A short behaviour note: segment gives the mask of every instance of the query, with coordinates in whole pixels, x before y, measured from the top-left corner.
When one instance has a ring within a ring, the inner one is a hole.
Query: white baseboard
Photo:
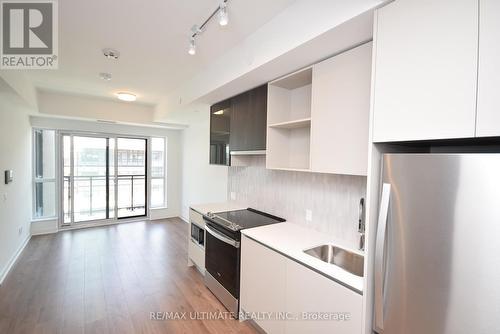
[[[55,217],[54,219],[50,219],[38,220],[32,221],[30,227],[31,234],[32,236],[37,235],[41,235],[48,234],[57,233],[59,229],[58,226],[58,221]]]
[[[173,218],[178,216],[177,212],[174,211],[167,208],[152,208],[150,211],[149,220],[151,220],[151,221],[164,219]]]
[[[0,285],[2,285],[4,280],[18,259],[20,255],[28,243],[31,238],[30,234],[23,242],[12,257],[7,264],[7,265],[3,271],[0,276]]]
[[[189,224],[189,220],[186,218],[182,216],[178,216],[178,218],[179,218],[186,223]]]

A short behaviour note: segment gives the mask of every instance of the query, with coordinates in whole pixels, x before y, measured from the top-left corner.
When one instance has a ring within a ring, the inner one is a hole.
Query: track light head
[[[196,53],[196,46],[194,37],[191,37],[189,43],[188,54],[193,55],[197,54]]]
[[[226,26],[228,23],[228,15],[227,6],[225,2],[222,2],[219,7],[219,14],[218,12],[219,20],[219,25],[222,26]]]

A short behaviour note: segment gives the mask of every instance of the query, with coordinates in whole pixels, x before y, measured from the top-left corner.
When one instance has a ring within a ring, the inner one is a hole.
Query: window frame
[[[64,223],[64,214],[62,213],[63,203],[63,182],[61,182],[62,176],[62,148],[63,150],[62,139],[63,135],[71,135],[69,136],[82,135],[109,136],[114,138],[121,137],[125,137],[146,139],[148,143],[147,150],[147,163],[148,165],[146,173],[147,177],[147,193],[148,197],[146,203],[150,205],[146,211],[145,219],[150,219],[150,215],[149,211],[153,210],[168,209],[168,180],[168,137],[163,135],[132,135],[110,132],[98,132],[74,130],[67,130],[41,126],[31,126],[31,171],[32,175],[31,188],[32,198],[31,211],[31,221],[57,220],[59,228],[72,227]],[[54,159],[54,177],[50,178],[36,178],[36,133],[39,131],[53,131],[55,148]],[[54,210],[54,215],[46,216],[36,216],[36,183],[53,183],[55,188]],[[153,177],[152,168],[152,143],[154,138],[163,139],[163,176],[157,176]],[[162,205],[158,206],[151,206],[152,198],[151,185],[153,179],[163,179],[163,198]],[[116,218],[108,220],[116,223]],[[115,166],[117,164],[118,156],[116,156]],[[85,227],[83,223],[81,227]]]
[[[151,166],[149,170],[150,174],[149,180],[150,186],[150,201],[149,206],[152,210],[159,209],[163,209],[167,208],[167,137],[157,136],[150,136],[150,152],[149,156],[151,157],[150,166]],[[153,176],[153,139],[163,139],[163,176]],[[153,206],[153,196],[152,187],[154,179],[163,179],[163,196],[162,205],[158,206]]]
[[[32,164],[31,168],[32,176],[32,207],[31,220],[34,221],[58,219],[59,202],[58,197],[58,170],[57,166],[58,156],[58,137],[56,129],[36,127],[32,127],[32,140],[31,138],[32,146]],[[37,162],[37,133],[41,131],[52,131],[54,135],[54,169],[52,178],[38,178],[36,174]],[[37,184],[44,184],[46,183],[50,183],[54,184],[54,215],[45,215],[37,216]]]

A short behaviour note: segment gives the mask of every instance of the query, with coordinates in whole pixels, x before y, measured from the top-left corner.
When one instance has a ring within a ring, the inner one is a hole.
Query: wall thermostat
[[[5,170],[5,184],[8,184],[12,182],[13,178],[13,171],[11,170]]]

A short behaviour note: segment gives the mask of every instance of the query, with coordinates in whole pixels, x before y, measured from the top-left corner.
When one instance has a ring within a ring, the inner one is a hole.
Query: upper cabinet
[[[264,151],[266,148],[266,130],[267,108],[267,84],[212,105],[210,109],[210,164],[230,165],[230,159],[231,153],[254,151]]]
[[[478,59],[478,0],[423,0],[419,1],[405,0],[397,0],[378,10],[375,20],[375,59],[373,107],[373,141],[380,142],[439,139],[473,137],[475,133],[477,69]],[[499,51],[496,41],[486,45]],[[495,0],[483,1],[492,6]],[[500,17],[496,16],[489,20],[497,21]],[[493,53],[488,57],[491,61],[495,57]],[[489,22],[493,24],[499,26],[497,22]]]
[[[210,164],[229,165],[230,160],[229,149],[230,136],[231,118],[231,100],[226,100],[212,105],[210,109],[210,155],[209,160]]]
[[[322,62],[269,83],[268,102],[268,123],[267,168],[356,175],[366,175],[367,171],[371,72],[371,43],[366,43]]]
[[[477,123],[476,136],[480,137],[491,136],[500,136],[500,98],[498,95],[498,90],[500,86],[500,1],[496,0],[480,0],[480,22],[479,65],[478,88],[477,115]]]
[[[340,174],[367,175],[368,153],[369,113],[370,104],[372,48],[372,43],[367,43],[363,45],[313,66],[313,76],[311,126],[311,167],[313,171]]]
[[[232,114],[230,144],[230,151],[258,151],[266,149],[266,131],[267,109],[267,85],[263,85],[234,97],[231,99],[232,103]]]

